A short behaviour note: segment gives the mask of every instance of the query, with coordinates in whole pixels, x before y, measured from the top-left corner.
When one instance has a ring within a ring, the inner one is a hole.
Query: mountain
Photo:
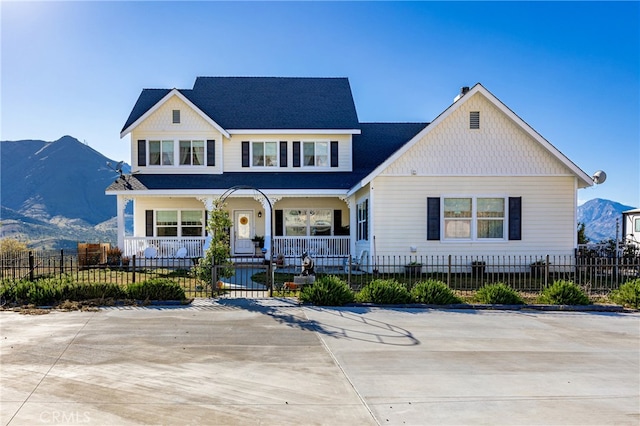
[[[0,197],[2,226],[0,230],[0,237],[11,236],[28,241],[32,246],[50,248],[74,248],[77,241],[92,241],[115,242],[116,236],[112,218],[116,216],[116,197],[104,195],[105,189],[117,177],[117,173],[105,165],[110,159],[69,135],[52,142],[38,140],[0,141]],[[123,172],[129,172],[130,168],[125,165]],[[102,225],[106,221],[109,225]]]
[[[591,242],[598,242],[616,238],[616,222],[621,228],[622,212],[633,209],[634,207],[625,205],[609,200],[596,198],[589,201],[578,207],[577,212],[578,223],[585,223],[585,234]]]

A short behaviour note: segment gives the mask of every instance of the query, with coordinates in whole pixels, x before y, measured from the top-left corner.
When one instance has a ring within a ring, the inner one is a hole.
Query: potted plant
[[[531,263],[530,266],[531,274],[535,277],[539,277],[543,276],[548,265],[547,261],[542,259]]]
[[[254,241],[255,249],[255,254],[258,256],[262,255],[262,250],[264,247],[264,236],[257,235],[252,238],[253,243]]]
[[[485,273],[486,263],[487,262],[479,260],[475,260],[477,261],[472,261],[471,265],[472,271],[472,276],[475,277],[480,277],[484,275]]]
[[[120,248],[118,247],[112,247],[107,250],[106,254],[107,260],[107,264],[110,265],[120,265],[121,260],[122,256],[122,252]]]
[[[404,266],[405,268],[405,272],[410,276],[417,276],[421,274],[422,263],[416,261],[412,261]]]

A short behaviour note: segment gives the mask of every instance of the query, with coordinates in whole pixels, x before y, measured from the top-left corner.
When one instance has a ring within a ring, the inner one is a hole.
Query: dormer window
[[[181,122],[180,119],[180,110],[172,110],[172,123],[174,124],[178,124]]]
[[[470,114],[470,129],[480,129],[480,112],[478,111],[471,111]]]

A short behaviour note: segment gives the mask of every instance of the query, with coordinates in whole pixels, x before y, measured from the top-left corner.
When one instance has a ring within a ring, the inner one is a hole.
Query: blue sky
[[[579,201],[605,197],[637,208],[640,204],[640,2],[155,2],[0,2],[1,23],[1,140],[39,139],[53,141],[68,133],[113,159],[130,161],[129,138],[119,139],[119,133],[142,88],[191,88],[196,76],[298,76],[349,77],[360,121],[431,121],[452,103],[461,86],[483,85],[588,174],[602,168],[609,175],[606,184],[579,191]]]

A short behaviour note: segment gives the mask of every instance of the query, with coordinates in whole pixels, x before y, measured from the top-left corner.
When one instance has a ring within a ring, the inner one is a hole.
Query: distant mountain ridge
[[[634,207],[621,204],[614,201],[597,198],[586,202],[577,208],[577,222],[585,224],[585,235],[589,238],[590,242],[598,242],[616,238],[616,225],[617,221],[621,231],[622,212],[633,209]]]
[[[0,141],[0,170],[1,218],[0,236],[13,236],[25,240],[38,247],[55,248],[75,246],[75,241],[116,241],[115,229],[99,225],[117,215],[115,197],[105,195],[105,190],[118,175],[105,164],[110,159],[69,135],[52,142],[37,140]],[[127,173],[131,170],[126,164],[122,171]]]

